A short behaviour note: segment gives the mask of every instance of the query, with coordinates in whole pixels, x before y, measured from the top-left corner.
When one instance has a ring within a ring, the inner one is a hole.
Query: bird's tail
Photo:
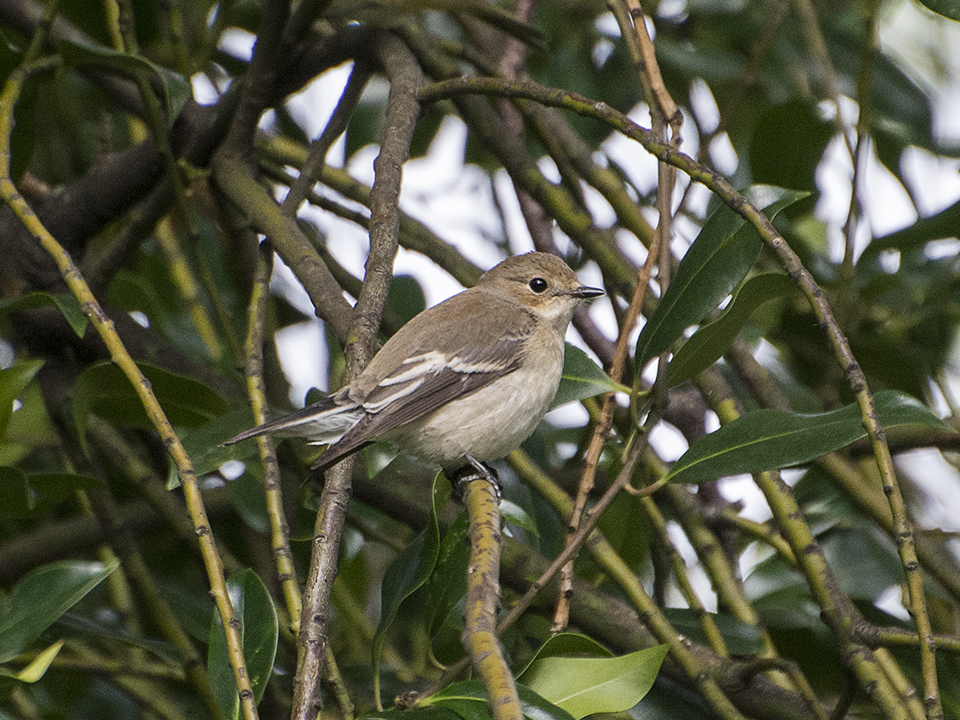
[[[344,395],[337,393],[289,414],[245,431],[224,442],[222,446],[228,445],[265,434],[271,434],[290,437],[304,437],[312,444],[320,445],[334,443],[356,424],[363,414],[363,410]]]

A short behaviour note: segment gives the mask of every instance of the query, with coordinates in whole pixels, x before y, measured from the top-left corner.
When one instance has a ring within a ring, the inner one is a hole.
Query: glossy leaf
[[[468,680],[450,685],[421,702],[424,706],[445,708],[454,712],[464,720],[489,720],[490,716],[487,706],[486,690],[478,680]],[[524,716],[533,720],[575,720],[567,711],[549,702],[527,686],[518,684],[517,689]]]
[[[567,343],[565,347],[564,364],[560,384],[550,408],[557,407],[569,402],[574,402],[608,392],[630,392],[630,388],[615,382],[581,349]]]
[[[548,657],[561,657],[567,655],[603,657],[613,657],[612,653],[602,645],[592,638],[578,633],[564,632],[549,637],[537,650],[534,656],[517,676],[518,680],[525,682],[525,674],[534,663]]]
[[[440,707],[428,706],[426,707],[417,707],[403,710],[397,709],[390,709],[379,711],[374,711],[360,716],[359,720],[461,720],[461,716],[447,709]]]
[[[94,414],[120,427],[153,428],[138,397],[129,381],[117,367],[109,362],[102,362],[86,368],[77,379],[73,399],[73,414],[79,436],[84,441],[89,415]],[[142,362],[137,365],[151,385],[153,392],[173,426],[199,426],[226,412],[229,406],[217,393],[196,380],[175,374],[157,366]]]
[[[45,361],[39,360],[19,361],[7,368],[0,369],[0,438],[2,438],[12,415],[14,402],[40,369]]]
[[[756,230],[726,205],[721,205],[708,219],[697,238],[682,259],[672,280],[653,314],[642,329],[636,345],[637,367],[641,368],[652,358],[666,351],[687,327],[698,323],[722,301],[743,279],[752,266],[762,246],[762,241]],[[753,186],[746,191],[747,198],[771,219],[782,209],[805,197],[808,193],[767,186]]]
[[[442,474],[438,473],[434,480],[432,509],[430,521],[426,527],[407,548],[400,552],[390,565],[384,575],[381,592],[381,615],[372,645],[372,655],[375,683],[378,679],[380,658],[387,630],[392,623],[402,602],[427,582],[436,567],[440,546],[440,539],[438,513],[442,504],[441,497],[445,499],[448,485]]]
[[[668,650],[667,644],[617,657],[605,658],[549,657],[536,661],[524,674],[524,679],[530,688],[550,702],[568,712],[578,720],[587,715],[600,712],[623,712],[636,705],[651,688]]]
[[[763,651],[763,639],[759,628],[748,624],[730,615],[711,613],[707,613],[723,637],[730,653],[740,655],[750,655]],[[707,638],[704,633],[696,613],[688,608],[664,608],[663,613],[669,620],[672,626],[682,635],[702,644],[707,645]]]
[[[100,484],[98,480],[89,476],[66,473],[26,473],[17,468],[7,467],[0,467],[0,517],[15,518],[24,518],[33,517],[65,500],[74,499],[76,491],[87,489]]]
[[[184,429],[180,434],[184,447],[193,461],[198,475],[214,471],[230,460],[244,460],[258,453],[256,440],[249,440],[227,446],[221,446],[224,441],[249,428],[254,426],[253,414],[249,406],[233,410],[213,419],[202,426]]]
[[[79,303],[73,295],[67,294],[53,294],[42,292],[34,292],[13,300],[0,300],[0,313],[31,309],[52,305],[58,308],[70,325],[74,332],[79,337],[83,338],[88,320],[86,316],[82,311]]]
[[[723,313],[714,321],[703,326],[680,347],[668,366],[670,387],[676,385],[697,375],[718,360],[727,350],[755,310],[764,303],[792,292],[796,287],[787,275],[777,273],[765,273],[751,278],[740,287]]]
[[[230,578],[226,583],[235,614],[240,623],[240,635],[249,679],[257,702],[261,700],[272,673],[279,633],[279,624],[275,606],[268,591],[256,573],[248,568]],[[234,673],[229,661],[229,656],[222,620],[218,612],[214,612],[210,630],[210,638],[208,652],[208,669],[212,688],[218,704],[228,718],[239,717],[240,702]]]
[[[32,571],[18,581],[9,594],[0,597],[0,662],[6,662],[22,653],[36,638],[62,615],[101,582],[120,565],[116,560],[109,563],[78,561],[64,561],[49,564]]]
[[[798,190],[817,192],[815,173],[829,142],[834,135],[834,125],[824,117],[814,100],[798,97],[770,108],[760,116],[754,126],[748,157],[754,182]],[[816,198],[812,197],[800,205],[812,210]]]
[[[766,409],[749,413],[696,441],[675,464],[666,478],[673,482],[702,483],[733,475],[801,465],[842,448],[866,436],[858,406],[853,403],[833,411],[815,414],[798,414]],[[895,391],[882,391],[875,394],[876,411],[882,425],[887,428],[905,425],[921,425],[942,430],[948,427],[919,401]]]
[[[936,13],[955,21],[960,21],[960,1],[956,0],[918,0],[923,6]]]
[[[523,529],[535,536],[538,534],[536,523],[534,518],[518,505],[508,500],[501,500],[500,509],[502,515],[505,521]]]
[[[469,564],[470,548],[468,537],[468,517],[464,510],[449,528],[441,541],[435,568],[430,578],[427,605],[429,634],[431,638],[436,636],[450,612],[467,592],[467,568]]]
[[[108,68],[124,76],[134,78],[138,77],[155,78],[161,83],[162,89],[161,99],[167,114],[167,121],[171,124],[185,104],[192,98],[192,90],[188,81],[179,74],[167,68],[155,64],[138,55],[119,52],[106,47],[92,44],[81,44],[70,41],[62,41],[57,47],[67,66],[95,65]]]

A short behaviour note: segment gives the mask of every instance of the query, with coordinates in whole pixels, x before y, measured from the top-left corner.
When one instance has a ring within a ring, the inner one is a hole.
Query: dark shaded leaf
[[[0,439],[4,435],[13,412],[14,402],[44,364],[44,360],[32,360],[28,361],[19,361],[7,368],[0,369]]]
[[[765,273],[752,278],[742,285],[722,314],[714,321],[702,327],[682,345],[668,366],[670,387],[676,385],[695,376],[718,360],[727,350],[755,310],[764,303],[793,291],[796,287],[787,275],[777,273]]]
[[[425,296],[419,283],[414,277],[407,275],[394,276],[391,282],[386,305],[392,309],[404,324],[424,310],[426,306]]]
[[[462,511],[446,533],[440,545],[437,561],[429,583],[427,606],[427,619],[430,638],[436,636],[450,612],[467,592],[467,568],[469,563],[470,549],[468,538],[468,519],[466,511]]]
[[[57,47],[67,66],[93,65],[106,68],[130,78],[144,77],[148,79],[156,78],[161,84],[162,92],[160,97],[167,114],[168,123],[171,124],[185,104],[192,98],[192,89],[189,82],[179,74],[149,61],[139,55],[118,52],[107,47],[90,44],[81,44],[63,40]]]
[[[16,468],[0,467],[0,517],[21,518],[34,517],[65,500],[74,498],[77,491],[87,489],[100,484],[98,480],[89,476],[64,473],[43,474],[37,473],[27,474]]]
[[[84,443],[89,415],[94,414],[118,426],[148,429],[152,427],[140,400],[126,376],[112,362],[102,362],[86,368],[77,379],[73,399],[73,414],[79,436]],[[199,426],[226,412],[229,406],[218,394],[200,382],[142,362],[137,365],[148,381],[167,417],[174,426]]]
[[[33,292],[14,300],[0,300],[0,314],[12,311],[29,309],[52,305],[56,306],[62,313],[67,320],[78,337],[83,337],[88,320],[82,311],[79,303],[73,295],[67,294],[51,294],[43,292]]]
[[[101,582],[120,565],[117,560],[109,563],[76,561],[63,561],[49,564],[32,571],[18,581],[9,594],[0,597],[0,662],[6,662],[16,657],[59,617]]]
[[[921,218],[912,224],[902,229],[875,239],[865,248],[858,265],[868,260],[874,261],[879,253],[886,250],[908,251],[918,249],[928,242],[946,238],[956,237],[960,223],[960,201],[928,217]]]
[[[263,583],[254,571],[248,568],[230,578],[227,584],[235,614],[240,623],[240,635],[249,679],[257,702],[261,701],[272,672],[277,646],[279,630],[278,618],[272,598]],[[228,718],[239,717],[239,695],[233,670],[230,664],[223,623],[219,613],[215,611],[210,630],[208,654],[208,667],[212,689],[220,707]]]
[[[763,639],[759,628],[745,623],[730,615],[708,613],[723,637],[731,654],[750,655],[760,652],[763,648]],[[677,631],[681,634],[703,644],[707,645],[707,639],[694,612],[687,608],[664,608],[663,612]]]
[[[384,575],[381,592],[381,615],[372,645],[373,666],[375,679],[379,671],[380,658],[387,630],[392,623],[402,602],[427,582],[436,567],[440,546],[438,512],[449,491],[449,485],[443,477],[442,473],[438,473],[434,479],[432,511],[430,521],[426,527],[407,548],[400,552],[390,565]]]
[[[242,431],[254,427],[253,413],[249,407],[243,407],[224,414],[199,427],[185,429],[181,434],[181,439],[185,448],[193,461],[197,474],[203,474],[214,471],[230,460],[244,460],[258,454],[255,439],[243,441],[229,446],[221,447],[221,443]]]
[[[956,0],[917,0],[930,10],[951,20],[960,21],[960,1]]]
[[[807,99],[793,98],[785,103],[772,107],[759,116],[755,124],[749,155],[753,182],[816,193],[815,172],[833,134],[833,125],[823,118],[817,106]],[[812,209],[815,198],[811,197],[805,202],[798,204],[798,208]]]

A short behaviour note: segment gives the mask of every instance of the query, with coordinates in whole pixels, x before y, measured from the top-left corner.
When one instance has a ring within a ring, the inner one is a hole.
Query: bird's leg
[[[462,497],[462,490],[468,482],[480,479],[485,480],[494,486],[498,500],[502,498],[502,489],[497,471],[490,466],[477,460],[471,456],[467,455],[468,464],[461,467],[451,474],[450,479],[457,497]]]

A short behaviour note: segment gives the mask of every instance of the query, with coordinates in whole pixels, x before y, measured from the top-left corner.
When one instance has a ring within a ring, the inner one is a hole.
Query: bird
[[[323,471],[374,441],[384,439],[406,453],[449,472],[471,466],[489,478],[488,463],[508,455],[533,433],[555,396],[562,373],[565,333],[577,307],[585,300],[605,295],[602,289],[584,286],[566,263],[552,254],[532,252],[507,258],[481,276],[476,285],[418,314],[388,339],[364,370],[342,389],[313,404],[243,432],[222,444],[227,445],[264,434],[304,437],[312,444],[330,444],[311,469]]]

